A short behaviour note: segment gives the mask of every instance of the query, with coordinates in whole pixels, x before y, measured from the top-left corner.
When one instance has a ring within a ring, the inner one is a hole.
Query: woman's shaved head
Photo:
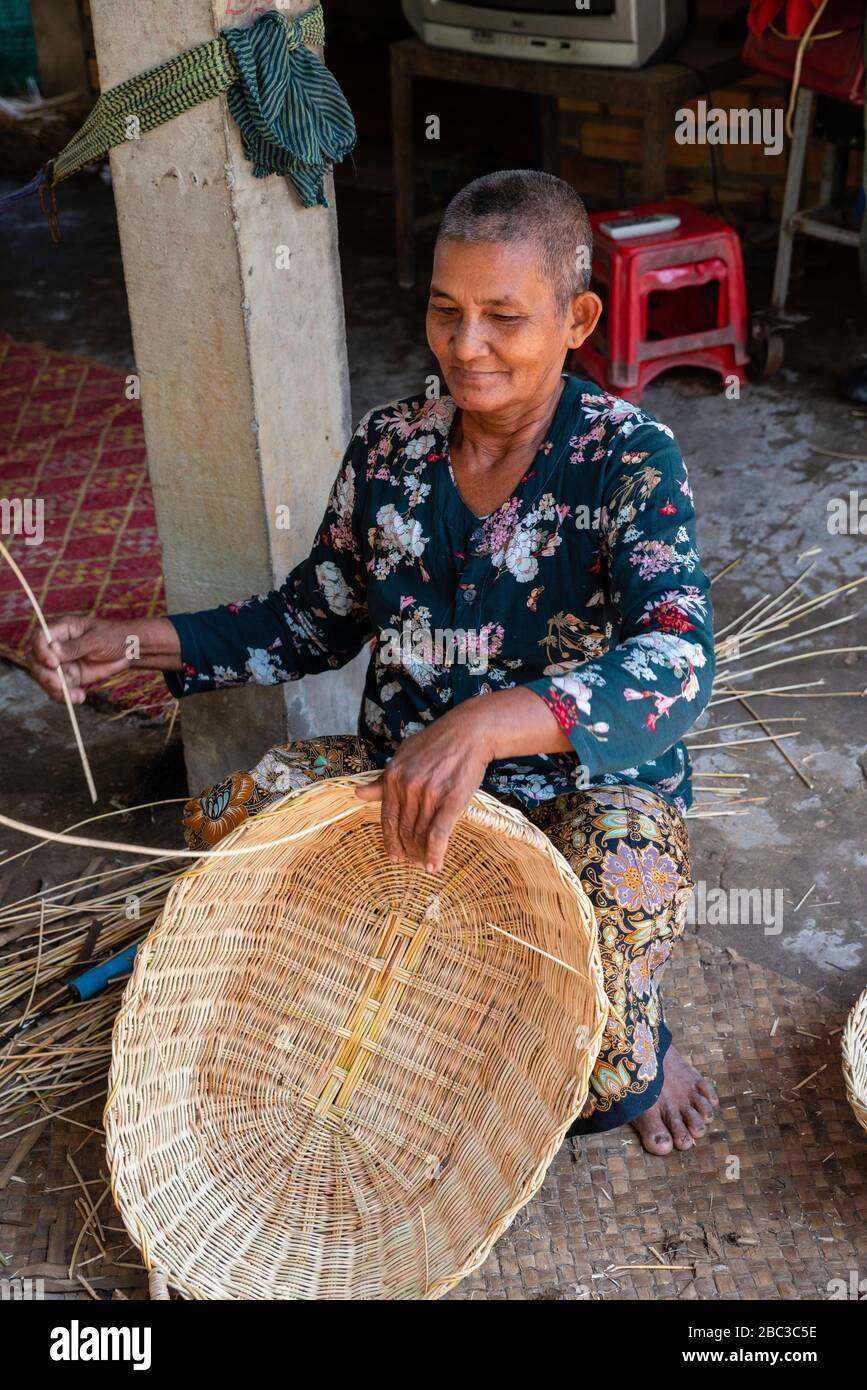
[[[504,170],[478,178],[458,192],[447,207],[437,238],[476,243],[528,244],[537,250],[540,273],[551,285],[559,309],[563,312],[574,295],[588,289],[592,254],[592,231],[582,199],[568,183],[550,174],[533,170]]]

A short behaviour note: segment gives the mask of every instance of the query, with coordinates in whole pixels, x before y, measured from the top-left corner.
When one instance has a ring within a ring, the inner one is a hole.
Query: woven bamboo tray
[[[862,1128],[867,1132],[867,989],[853,1005],[842,1038],[843,1072],[849,1101]]]
[[[534,1194],[584,1099],[607,1013],[593,913],[574,873],[548,840],[521,815],[480,792],[454,830],[442,874],[434,876],[386,859],[377,805],[359,801],[347,777],[316,784],[241,826],[172,888],[163,915],[140,949],[115,1027],[105,1126],[115,1202],[146,1264],[185,1297],[211,1299],[400,1299],[440,1297],[483,1262],[495,1241]]]

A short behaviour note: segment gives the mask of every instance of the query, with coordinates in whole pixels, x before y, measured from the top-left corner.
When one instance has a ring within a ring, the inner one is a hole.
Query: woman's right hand
[[[180,669],[180,645],[176,630],[167,618],[125,621],[74,615],[47,620],[52,639],[50,644],[40,629],[32,644],[28,656],[30,671],[40,685],[53,700],[63,702],[63,694],[57,667],[62,666],[72,701],[78,705],[84,701],[87,688],[135,665],[152,669]]]

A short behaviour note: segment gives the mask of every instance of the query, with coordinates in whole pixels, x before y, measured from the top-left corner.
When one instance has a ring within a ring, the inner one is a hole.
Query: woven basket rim
[[[229,847],[253,823],[248,818],[232,830],[200,861],[177,875],[161,915],[139,947],[112,1031],[111,1063],[103,1119],[112,1198],[130,1237],[141,1253],[146,1269],[164,1276],[169,1286],[188,1300],[206,1301],[208,1296],[162,1264],[153,1264],[147,1238],[117,1187],[117,1158],[121,1129],[114,1107],[123,1083],[123,1034],[132,1016],[143,1014],[143,988],[153,944],[172,923],[166,922],[168,902],[181,882],[206,871],[219,856],[219,849]],[[589,1066],[585,1083],[577,1078],[572,1099],[572,1116],[553,1134],[532,1171],[520,1183],[511,1205],[491,1225],[464,1265],[445,1279],[430,1282],[420,1297],[428,1301],[441,1298],[482,1265],[493,1247],[518,1214],[538,1192],[575,1116],[586,1098],[589,1084]],[[532,846],[546,856],[552,868],[585,905],[591,927],[595,924],[594,908],[576,873],[550,839],[519,811],[480,789],[461,815],[484,828]],[[382,773],[374,771],[324,779],[291,791],[254,818],[259,825],[302,797],[306,799],[377,779]],[[588,1052],[597,1055],[609,1013],[597,935],[591,929],[587,983],[595,1000],[597,1024],[588,1037]],[[357,798],[351,812],[378,814],[379,804]],[[333,819],[306,827],[304,837],[334,823]]]

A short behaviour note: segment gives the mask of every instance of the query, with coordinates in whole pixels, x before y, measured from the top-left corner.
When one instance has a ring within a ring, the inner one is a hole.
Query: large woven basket
[[[146,1263],[186,1297],[254,1299],[403,1299],[441,1296],[481,1263],[498,1237],[537,1190],[568,1126],[584,1103],[607,1012],[592,910],[572,869],[539,830],[486,794],[478,794],[453,832],[443,872],[433,877],[384,855],[378,806],[356,798],[354,777],[318,783],[241,826],[172,888],[162,917],[140,949],[116,1024],[105,1122],[115,1201]]]
[[[848,1098],[860,1124],[867,1132],[867,989],[853,1005],[842,1038],[843,1070]]]

